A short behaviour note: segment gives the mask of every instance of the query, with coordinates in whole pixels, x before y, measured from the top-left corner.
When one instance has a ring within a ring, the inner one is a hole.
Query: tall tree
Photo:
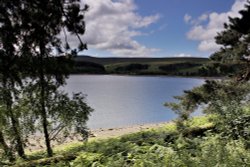
[[[10,1],[2,0],[0,2],[0,77],[1,101],[4,107],[6,112],[4,116],[8,117],[10,120],[13,132],[12,134],[15,141],[16,148],[19,155],[23,158],[25,157],[22,139],[19,126],[19,120],[14,111],[13,110],[13,104],[17,96],[18,92],[16,87],[22,84],[20,76],[20,72],[17,65],[16,61],[18,56],[20,56],[19,48],[20,44],[19,38],[21,34],[20,33],[20,23],[19,12],[21,7],[19,1],[15,1],[11,0]]]
[[[48,61],[55,56],[65,56],[69,60],[81,50],[87,49],[86,44],[83,43],[80,36],[85,32],[84,14],[88,7],[87,5],[81,5],[81,1],[77,0],[46,0],[42,1],[38,0],[31,1],[27,0],[0,0],[0,56],[0,72],[2,99],[6,108],[6,115],[10,120],[18,154],[22,157],[25,158],[19,120],[17,112],[14,112],[13,105],[18,95],[18,91],[16,91],[16,85],[22,85],[20,74],[20,65],[16,64],[18,57],[24,58],[30,62],[28,70],[28,75],[33,77],[33,83],[38,86],[39,94],[38,98],[40,103],[38,115],[41,119],[48,156],[52,156],[53,153],[50,142],[48,128],[49,124],[48,120],[49,114],[47,107],[48,98],[51,92],[56,90],[61,85],[65,84],[65,78],[68,73],[65,63],[60,64],[61,59],[57,58],[57,66],[48,66]],[[79,48],[71,49],[67,39],[68,32],[77,37],[79,41]],[[63,43],[59,35],[64,34],[65,40]],[[4,138],[1,138],[1,145],[5,146]]]
[[[225,30],[219,33],[216,37],[216,43],[222,45],[220,50],[211,56],[211,60],[219,63],[231,65],[232,61],[244,67],[239,71],[238,69],[234,74],[238,80],[214,81],[207,81],[202,86],[195,88],[190,91],[185,91],[183,96],[177,97],[179,101],[178,103],[168,103],[165,105],[176,111],[179,115],[179,121],[180,129],[185,130],[186,124],[185,120],[187,120],[192,112],[200,106],[205,107],[204,111],[209,114],[215,114],[217,117],[217,121],[218,129],[225,135],[232,137],[233,139],[240,138],[244,138],[248,141],[250,135],[249,130],[250,126],[249,122],[250,118],[249,112],[245,109],[249,107],[249,98],[250,88],[249,83],[250,75],[250,0],[245,4],[245,8],[239,12],[242,16],[234,18],[229,18],[229,23],[225,24]]]
[[[0,106],[0,150],[1,148],[4,152],[4,156],[10,160],[8,161],[13,161],[15,160],[13,151],[9,145],[7,144],[5,136],[3,132],[5,131],[3,130],[7,127],[6,123],[7,124],[6,116],[4,114],[7,112],[4,112],[2,106]]]
[[[59,65],[49,68],[48,64],[47,64],[51,57],[60,55],[67,56],[69,60],[72,55],[81,50],[86,49],[86,44],[83,43],[80,37],[80,35],[85,33],[84,13],[88,8],[86,5],[82,8],[79,0],[50,0],[40,1],[24,1],[22,13],[22,25],[21,30],[26,33],[23,37],[24,41],[22,48],[24,54],[36,56],[34,63],[40,62],[33,68],[34,75],[37,77],[36,80],[39,90],[39,95],[38,97],[40,101],[39,112],[41,119],[48,156],[52,156],[53,154],[50,142],[48,128],[49,124],[48,119],[47,99],[51,91],[59,86],[64,84],[64,80],[67,74],[65,68]],[[64,41],[65,47],[62,44],[62,40],[58,37],[63,31],[65,36],[70,32],[78,37],[80,45],[79,45],[78,49],[71,50],[68,41]]]
[[[221,49],[212,55],[211,58],[214,61],[222,63],[229,63],[234,62],[238,63],[242,66],[244,66],[237,78],[238,81],[246,81],[250,79],[250,20],[250,1],[247,1],[247,2],[244,9],[239,12],[242,16],[234,18],[229,17],[229,23],[225,23],[224,26],[225,30],[219,33],[218,34],[215,39],[216,39],[216,43],[222,45]]]

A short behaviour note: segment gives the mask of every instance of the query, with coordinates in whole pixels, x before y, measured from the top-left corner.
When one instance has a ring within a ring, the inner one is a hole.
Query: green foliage
[[[93,110],[93,109],[88,106],[85,100],[85,96],[80,93],[74,93],[71,97],[66,93],[57,89],[56,90],[52,84],[47,90],[51,88],[45,99],[46,105],[46,111],[48,114],[47,118],[49,119],[48,123],[49,137],[50,140],[56,140],[59,134],[64,134],[65,138],[70,132],[76,132],[82,134],[83,138],[87,138],[87,134],[85,134],[86,128],[86,122],[88,119],[88,117]],[[32,116],[36,115],[36,118],[42,119],[42,117],[39,110],[41,106],[39,99],[40,94],[39,91],[39,87],[33,86],[35,85],[31,85],[26,87],[25,98],[23,98],[22,108],[26,113],[30,113],[28,115]],[[38,123],[36,129],[41,129],[42,125]]]
[[[188,129],[192,126],[188,120],[191,113],[195,111],[198,108],[203,108],[203,112],[211,115],[210,119],[214,122],[216,126],[216,130],[223,136],[232,139],[237,139],[242,138],[249,141],[249,131],[250,127],[249,122],[249,113],[245,111],[249,104],[249,100],[248,95],[250,91],[249,88],[249,83],[245,83],[237,84],[231,81],[206,81],[205,84],[190,91],[185,91],[184,96],[178,97],[179,103],[167,103],[166,105],[172,108],[180,116],[177,120],[177,128],[180,133],[187,133]]]
[[[43,166],[90,166],[107,167],[105,166],[120,167],[124,166],[131,167],[145,167],[143,166],[156,167],[160,166],[169,167],[180,167],[178,166],[189,167],[226,166],[248,166],[250,162],[250,153],[245,144],[244,140],[241,139],[237,140],[227,139],[213,132],[207,132],[205,136],[201,137],[195,135],[190,137],[179,136],[175,128],[171,124],[161,128],[123,136],[120,138],[115,138],[103,140],[96,140],[85,143],[77,143],[58,147],[55,152],[56,155],[54,159],[42,159],[39,164],[47,163]],[[190,121],[190,126],[198,128],[203,127],[211,123],[209,120],[212,117],[197,117]],[[167,136],[171,136],[173,140],[170,142],[164,139]],[[56,157],[60,157],[63,159],[59,162],[55,162]],[[69,155],[75,155],[74,159],[68,159]],[[40,158],[41,153],[32,155]],[[38,161],[33,161],[33,165],[35,162],[38,166]],[[28,163],[32,166],[32,161]],[[21,162],[19,166],[23,166]]]
[[[84,101],[84,96],[80,94],[75,94],[70,99],[67,94],[58,91],[60,86],[65,85],[65,79],[69,73],[73,63],[71,60],[74,55],[88,47],[83,43],[80,36],[84,34],[85,28],[84,16],[89,6],[82,6],[78,0],[71,0],[69,3],[67,0],[57,1],[44,0],[46,1],[11,0],[7,1],[1,1],[0,6],[0,41],[1,45],[0,52],[0,121],[1,119],[0,128],[0,146],[9,157],[9,161],[13,160],[15,150],[21,158],[25,158],[24,147],[28,136],[38,130],[36,125],[40,124],[42,127],[48,152],[48,156],[52,156],[52,149],[49,142],[63,129],[72,130],[72,128],[82,133],[89,114],[92,110]],[[80,43],[78,47],[72,49],[68,44],[66,31],[78,37]],[[63,31],[65,36],[65,41],[62,41],[59,35]],[[59,122],[55,122],[58,118]],[[13,155],[9,154],[13,151]]]
[[[102,165],[99,162],[101,158],[101,154],[94,153],[82,152],[84,153],[80,153],[76,159],[72,162],[72,166],[77,167],[98,167]]]
[[[179,137],[173,146],[178,156],[178,162],[180,162],[180,166],[236,166],[249,166],[250,164],[249,138],[250,134],[249,131],[250,127],[249,100],[250,87],[249,82],[238,82],[241,81],[249,81],[249,56],[250,53],[249,48],[249,32],[250,2],[248,1],[244,10],[240,11],[242,18],[230,18],[230,23],[225,25],[225,30],[216,37],[216,43],[223,45],[220,50],[212,55],[211,59],[216,62],[209,66],[203,68],[210,68],[213,70],[207,70],[214,73],[218,73],[226,75],[235,75],[235,73],[241,75],[235,80],[217,80],[207,81],[201,86],[185,92],[182,96],[176,97],[178,101],[177,103],[167,103],[166,106],[172,108],[179,116],[177,123],[177,129],[179,133]],[[211,130],[207,132],[203,136],[194,139],[192,135],[187,135],[191,126],[189,119],[191,114],[197,109],[202,107],[204,113],[212,116],[210,118],[215,126],[215,130]],[[202,69],[205,73],[207,69]],[[227,64],[229,68],[225,68]],[[242,66],[245,68],[238,68]]]
[[[249,48],[250,36],[249,30],[250,30],[249,20],[250,14],[250,3],[248,0],[247,2],[244,9],[239,12],[242,16],[234,18],[229,18],[229,23],[225,24],[225,29],[216,36],[216,43],[222,45],[221,49],[215,53],[211,56],[211,60],[221,63],[230,63],[235,62],[233,63],[241,64],[239,65],[244,68],[242,70],[239,74],[239,70],[233,71],[240,76],[238,76],[237,80],[241,81],[245,81],[249,79],[249,58],[245,58],[249,56],[250,52]]]
[[[178,162],[184,166],[196,167],[205,166],[203,167],[210,166],[236,166],[234,167],[241,166],[248,166],[250,162],[250,151],[245,149],[244,142],[231,140],[225,140],[218,135],[215,136],[211,136],[202,138],[195,139],[194,141],[186,139],[185,138],[178,141],[177,142],[178,149],[176,151],[176,155],[174,155],[178,157]]]

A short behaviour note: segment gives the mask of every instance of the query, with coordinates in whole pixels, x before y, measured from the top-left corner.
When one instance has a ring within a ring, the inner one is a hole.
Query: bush
[[[96,167],[101,165],[100,162],[101,157],[102,159],[102,155],[97,153],[93,153],[83,152],[72,162],[72,166],[77,167]]]

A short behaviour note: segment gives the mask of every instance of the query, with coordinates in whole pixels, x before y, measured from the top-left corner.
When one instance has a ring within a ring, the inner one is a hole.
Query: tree
[[[3,127],[7,126],[6,125],[5,123],[6,123],[5,117],[6,119],[6,117],[2,115],[3,113],[2,109],[0,109],[0,115],[1,113],[0,117],[1,121],[0,122],[1,123],[0,128],[1,128],[0,133],[0,148],[3,149],[4,153],[4,157],[5,155],[11,162],[15,160],[14,156],[13,151],[6,142],[5,136],[3,132]]]
[[[216,43],[222,45],[220,50],[211,56],[211,60],[219,64],[225,65],[226,64],[230,66],[233,62],[244,67],[245,68],[234,70],[234,76],[238,76],[236,80],[208,81],[202,86],[184,92],[183,96],[177,97],[179,103],[168,103],[165,105],[176,111],[179,116],[179,126],[181,130],[185,129],[187,125],[186,122],[192,112],[200,106],[204,107],[204,112],[208,114],[215,114],[217,119],[216,120],[218,130],[221,134],[235,139],[242,138],[249,140],[250,132],[249,134],[250,123],[249,125],[250,115],[246,108],[249,108],[249,100],[248,96],[250,92],[249,83],[247,82],[250,78],[250,5],[250,1],[248,1],[243,10],[239,12],[242,17],[229,18],[229,23],[225,25],[225,30],[219,33],[216,37]]]
[[[40,110],[39,115],[41,116],[48,156],[52,156],[52,148],[51,148],[48,130],[48,114],[46,100],[50,93],[51,89],[56,89],[51,87],[51,85],[60,85],[64,84],[65,73],[66,75],[65,69],[57,71],[58,66],[53,68],[48,71],[47,63],[53,55],[53,51],[57,52],[56,54],[62,55],[63,52],[68,52],[70,48],[69,47],[68,41],[65,41],[65,47],[63,51],[61,39],[57,36],[62,32],[65,32],[66,30],[76,35],[79,39],[80,43],[79,50],[86,49],[86,45],[82,43],[81,39],[79,35],[85,33],[84,13],[87,9],[87,5],[82,9],[80,5],[80,1],[76,0],[67,1],[67,0],[62,1],[60,0],[47,0],[45,1],[25,1],[24,6],[25,10],[22,11],[23,21],[22,29],[27,33],[24,37],[25,44],[24,42],[23,48],[24,52],[37,57],[39,64],[34,68],[35,76],[38,76],[36,81],[38,85],[40,94],[39,96],[40,102]],[[70,54],[75,54],[77,50],[73,50]],[[68,53],[67,56],[71,56]]]
[[[228,63],[235,62],[239,64],[245,68],[238,74],[237,80],[240,81],[246,81],[250,79],[250,24],[250,1],[247,1],[247,5],[246,3],[245,8],[239,12],[242,16],[234,18],[229,17],[229,23],[225,23],[224,26],[225,30],[219,33],[218,34],[215,38],[216,39],[216,43],[222,45],[221,49],[215,53],[211,56],[211,60],[222,63]]]
[[[33,60],[33,73],[35,77],[34,80],[38,87],[39,94],[38,98],[40,102],[39,111],[38,113],[41,119],[48,156],[52,156],[53,152],[51,147],[48,129],[49,123],[48,121],[49,115],[47,99],[51,93],[57,89],[59,85],[63,85],[67,72],[64,67],[57,63],[57,66],[51,66],[47,65],[53,56],[68,56],[68,60],[79,51],[86,49],[86,44],[83,43],[80,37],[80,35],[85,33],[84,12],[87,10],[88,6],[81,7],[79,0],[46,0],[44,1],[24,1],[23,6],[24,10],[22,10],[22,31],[26,33],[23,37],[24,42],[22,48],[23,51],[26,55],[35,57]],[[80,44],[78,48],[70,51],[70,47],[66,35],[66,29],[74,35],[78,37]],[[65,47],[62,47],[62,40],[57,36],[62,32],[64,32],[65,38]],[[59,61],[61,59],[55,59]]]
[[[25,158],[23,144],[19,126],[19,120],[14,111],[13,110],[13,106],[14,102],[18,95],[17,87],[22,85],[19,68],[17,64],[17,57],[20,56],[19,48],[20,44],[19,37],[21,36],[20,29],[20,24],[19,11],[21,7],[19,1],[15,1],[11,0],[10,1],[2,0],[0,2],[0,89],[1,93],[0,97],[1,103],[4,108],[5,114],[1,115],[5,117],[10,120],[10,125],[13,131],[12,136],[14,138],[17,151],[20,157]],[[3,139],[2,137],[2,145],[5,146]],[[2,136],[5,133],[1,132]]]
[[[21,75],[25,74],[33,79],[32,84],[37,86],[39,94],[38,98],[39,102],[39,112],[37,113],[42,123],[48,156],[52,156],[53,152],[50,143],[48,128],[49,124],[48,120],[49,116],[48,106],[48,97],[58,89],[60,85],[65,84],[65,78],[69,72],[69,68],[72,56],[76,55],[78,51],[87,49],[86,45],[82,41],[80,35],[84,34],[85,30],[84,15],[88,8],[87,4],[82,7],[79,0],[49,0],[41,1],[37,0],[33,1],[23,0],[0,0],[0,58],[0,71],[1,95],[1,99],[6,108],[3,116],[11,122],[12,130],[15,141],[17,151],[20,157],[25,158],[23,146],[24,142],[22,138],[22,132],[19,117],[21,111],[14,111],[15,105],[19,97],[19,91],[15,88],[22,88],[22,83],[23,79]],[[67,33],[70,33],[78,38],[80,43],[78,48],[72,49],[67,40]],[[5,146],[4,135],[0,141],[2,146]],[[63,42],[59,35],[63,33],[65,37]],[[18,65],[18,60],[23,63]],[[52,65],[51,62],[57,63]],[[25,64],[23,60],[27,61]],[[57,57],[55,60],[53,57]]]
[[[49,136],[49,141],[56,140],[59,134],[63,134],[66,138],[70,133],[74,132],[83,134],[86,129],[86,122],[88,119],[89,114],[93,111],[87,104],[85,101],[85,96],[80,93],[74,93],[71,98],[66,92],[65,94],[62,90],[58,90],[55,86],[54,88],[53,82],[50,82],[50,86],[49,93],[46,92],[45,102],[47,115],[48,123],[47,127]],[[40,101],[40,97],[39,84],[30,84],[28,87],[27,85],[24,95],[22,106],[26,112],[30,112],[34,115],[40,115],[40,110],[41,106]],[[36,129],[40,129],[40,124],[37,124]],[[38,118],[41,119],[43,118]],[[82,136],[85,137],[87,136]]]

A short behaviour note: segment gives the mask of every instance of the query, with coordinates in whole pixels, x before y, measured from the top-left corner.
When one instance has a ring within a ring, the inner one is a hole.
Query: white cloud
[[[210,40],[204,40],[199,43],[198,48],[200,51],[216,51],[220,49],[220,45],[217,45],[214,40],[214,39]]]
[[[86,22],[86,32],[83,37],[84,41],[86,41],[89,47],[95,49],[108,51],[115,55],[122,56],[149,56],[158,49],[148,48],[140,43],[133,38],[144,34],[139,30],[146,27],[147,27],[156,22],[157,22],[161,15],[157,14],[148,16],[140,16],[137,12],[137,7],[134,2],[134,0],[82,0],[83,4],[87,4],[90,6],[89,10],[86,14],[85,20]],[[72,37],[70,37],[70,41],[74,43],[75,39]]]
[[[171,57],[196,57],[196,56],[189,54],[185,53],[181,53],[179,54],[174,55]]]
[[[204,14],[200,16],[197,20],[199,20],[200,21],[195,23],[191,29],[187,34],[188,39],[193,40],[199,41],[198,49],[201,51],[208,51],[213,52],[219,49],[221,47],[220,46],[216,44],[214,38],[217,34],[217,33],[222,31],[224,28],[224,23],[229,21],[228,17],[238,17],[240,16],[238,12],[244,8],[244,3],[245,5],[246,0],[235,0],[235,2],[231,8],[231,10],[227,12],[223,13],[219,13],[213,12],[208,14]],[[203,21],[205,21],[208,20],[208,24],[203,24]]]
[[[205,13],[203,14],[197,18],[195,19],[196,18],[192,18],[192,16],[188,14],[186,14],[184,15],[184,19],[185,23],[193,25],[198,25],[204,22],[205,20],[206,22],[209,16],[207,13]]]
[[[209,16],[209,15],[205,13],[206,14],[202,14],[198,19],[199,24],[200,23],[207,20]]]
[[[185,23],[189,23],[191,20],[192,18],[193,17],[188,14],[186,14],[185,13],[184,18]]]

